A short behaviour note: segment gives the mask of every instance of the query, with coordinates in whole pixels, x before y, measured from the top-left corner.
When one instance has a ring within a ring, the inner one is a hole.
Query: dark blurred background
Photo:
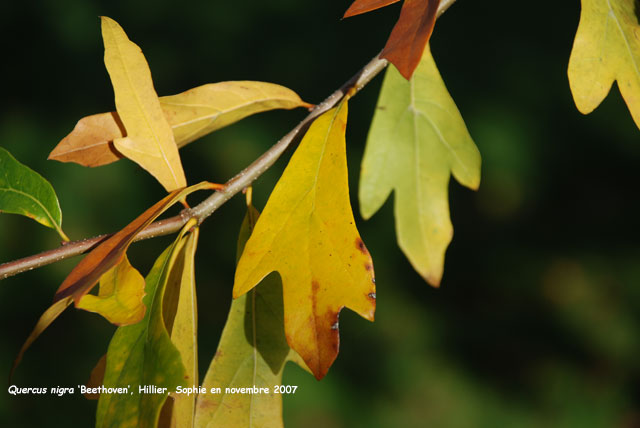
[[[437,22],[432,42],[433,55],[483,157],[482,187],[475,193],[451,182],[451,213],[456,235],[449,249],[441,289],[430,288],[413,270],[395,243],[392,199],[367,223],[359,217],[356,197],[360,162],[381,81],[380,76],[352,101],[347,134],[352,200],[359,230],[374,258],[378,291],[376,323],[369,323],[345,309],[341,317],[341,353],[328,375],[321,383],[292,365],[286,370],[284,383],[300,385],[296,394],[284,400],[286,427],[640,427],[640,205],[639,201],[640,135],[616,88],[593,114],[584,117],[574,107],[565,73],[581,7],[577,0],[546,5],[499,0],[489,2],[460,0]],[[3,84],[0,107],[0,145],[51,181],[59,196],[67,233],[73,240],[119,229],[165,193],[152,177],[127,160],[93,170],[46,160],[48,153],[82,116],[113,109],[113,93],[104,66],[98,15],[115,18],[146,54],[159,95],[173,94],[209,82],[250,79],[279,83],[296,91],[307,101],[317,104],[380,50],[399,14],[399,4],[363,16],[340,21],[351,0],[327,1],[272,0],[267,2],[187,1],[44,0],[0,3]],[[75,386],[85,382],[115,329],[96,314],[69,310],[31,347],[13,381],[20,386]],[[213,355],[229,307],[234,267],[236,237],[244,212],[240,196],[221,209],[203,225],[197,261],[202,373]],[[265,113],[245,120],[184,148],[181,153],[190,184],[205,179],[223,183],[268,148],[306,115],[301,111]],[[0,384],[6,385],[12,358],[78,258],[0,281]],[[0,391],[0,426],[92,426],[96,405],[80,396],[12,396]],[[57,233],[19,216],[0,215],[0,263],[57,246]],[[171,237],[135,244],[129,254],[143,274]],[[289,153],[255,184],[256,205],[262,207],[289,157]]]

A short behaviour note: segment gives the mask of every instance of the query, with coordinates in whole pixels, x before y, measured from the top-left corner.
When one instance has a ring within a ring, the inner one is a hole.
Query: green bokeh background
[[[292,365],[285,372],[285,384],[300,385],[295,395],[284,399],[286,427],[640,427],[640,205],[639,201],[640,135],[616,88],[594,113],[584,117],[574,107],[565,73],[581,7],[577,0],[546,5],[528,2],[459,0],[437,23],[432,42],[434,58],[484,158],[480,191],[474,193],[452,182],[450,192],[455,237],[449,249],[441,289],[432,289],[419,278],[396,246],[391,199],[374,218],[364,223],[357,213],[356,193],[360,161],[381,81],[379,77],[352,100],[347,135],[351,191],[359,229],[376,263],[378,306],[375,323],[369,323],[345,309],[341,316],[341,353],[328,375],[321,383]],[[59,195],[66,232],[73,240],[119,229],[163,195],[162,187],[128,160],[93,170],[46,160],[47,154],[82,116],[113,109],[113,93],[104,67],[98,15],[115,18],[146,54],[159,95],[173,94],[208,82],[249,79],[280,83],[293,89],[309,102],[318,103],[380,50],[399,13],[398,4],[364,16],[339,20],[351,1],[272,0],[263,2],[42,0],[0,3],[0,22],[3,80],[0,108],[0,145],[51,181]],[[96,315],[70,309],[31,347],[13,381],[19,386],[75,386],[85,382],[91,369],[103,353],[115,328]],[[215,350],[230,302],[237,232],[243,217],[243,199],[237,196],[203,225],[196,267],[200,310],[201,372],[205,371]],[[206,180],[224,182],[251,162],[306,115],[302,111],[267,113],[252,117],[185,147],[181,152],[189,183]],[[0,281],[0,384],[6,385],[12,359],[77,258]],[[80,396],[12,396],[0,390],[0,426],[92,426],[96,405]],[[0,214],[0,263],[57,246],[58,235],[26,218]],[[171,238],[164,237],[132,246],[130,259],[144,274]],[[262,208],[289,155],[255,183],[255,201]]]

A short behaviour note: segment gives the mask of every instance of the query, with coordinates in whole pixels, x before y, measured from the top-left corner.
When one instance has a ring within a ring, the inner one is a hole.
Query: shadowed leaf
[[[122,28],[114,21],[107,17],[102,17],[102,32],[105,49],[105,64],[114,89],[116,109],[128,135],[115,139],[113,143],[117,151],[137,163],[155,177],[168,192],[186,186],[186,181],[171,128],[165,117],[155,90],[148,65],[139,47],[128,39]]]
[[[339,344],[338,317],[340,311],[345,305],[368,320],[373,320],[375,305],[375,291],[372,260],[356,229],[349,198],[345,142],[345,134],[348,102],[344,101],[315,120],[304,137],[272,193],[252,235],[249,239],[237,267],[233,294],[236,299],[250,290],[272,271],[279,271],[283,284],[285,331],[288,343],[303,358],[318,380],[324,376],[337,356]]]
[[[197,303],[195,283],[194,260],[198,241],[199,229],[194,227],[185,239],[185,243],[180,251],[170,275],[165,293],[164,316],[165,324],[173,343],[179,351],[186,370],[185,383],[190,387],[199,385],[197,346]],[[196,394],[179,394],[171,393],[170,398],[164,406],[170,405],[170,411],[167,411],[167,418],[170,426],[179,427],[192,427],[195,412]]]
[[[174,391],[177,386],[185,386],[187,382],[186,372],[179,351],[173,343],[165,326],[164,307],[167,303],[166,289],[172,287],[171,282],[182,276],[180,271],[184,266],[184,247],[190,236],[189,231],[197,222],[193,218],[184,228],[174,243],[160,255],[147,277],[144,303],[149,309],[142,321],[137,324],[118,328],[108,347],[103,385],[108,388],[117,388],[130,386],[132,394],[101,394],[96,415],[97,427],[156,427],[161,408],[170,391]],[[167,389],[157,394],[151,391],[139,392],[141,386],[150,386]]]
[[[128,247],[139,233],[171,206],[191,193],[198,190],[218,188],[211,183],[204,182],[181,190],[175,190],[146,211],[126,227],[103,242],[88,254],[71,272],[63,282],[55,294],[55,301],[71,295],[77,305],[81,298],[88,293],[99,280],[102,275],[121,262]]]
[[[281,384],[284,367],[287,361],[294,361],[306,368],[299,356],[288,346],[284,332],[284,324],[282,284],[277,275],[271,274],[256,287],[243,296],[233,300],[227,321],[224,328],[216,354],[209,367],[202,386],[207,389],[207,393],[198,395],[195,427],[215,427],[256,428],[261,427],[282,428],[282,394],[274,394],[273,387]],[[242,225],[238,241],[238,258],[254,227],[259,215],[256,209],[250,205]],[[268,388],[270,393],[252,394],[225,394],[225,388],[254,388]],[[211,394],[210,389],[219,387],[223,393]]]
[[[142,302],[145,286],[145,281],[141,274],[132,266],[125,255],[119,263],[100,277],[100,286],[98,295],[87,294],[82,297],[77,304],[77,308],[100,314],[113,324],[121,326],[137,323],[144,317],[145,307]]]
[[[175,142],[179,148],[209,133],[227,126],[253,114],[275,109],[289,109],[311,106],[302,101],[296,93],[280,85],[250,81],[231,81],[203,85],[173,96],[160,97],[160,104],[164,114],[173,131]],[[116,112],[108,112],[90,116],[80,119],[73,131],[63,139],[49,155],[49,159],[65,162],[75,162],[84,166],[93,167],[108,164],[123,157],[113,148],[113,140],[126,136],[126,132]]]
[[[29,217],[46,226],[55,229],[65,241],[69,240],[61,229],[62,216],[58,200],[54,190],[50,183],[39,174],[16,160],[8,151],[0,146],[0,212],[18,214]]]
[[[63,162],[74,162],[87,167],[94,167],[108,164],[116,161],[124,157],[113,147],[113,141],[126,135],[125,128],[116,112],[109,112],[87,116],[79,120],[74,128],[54,149],[49,155],[48,159]]]
[[[103,385],[105,371],[106,369],[106,354],[101,357],[96,365],[92,370],[89,378],[86,383],[86,388],[96,388]],[[98,400],[100,396],[100,393],[87,392],[82,395],[88,400]]]
[[[389,67],[383,85],[369,134],[362,165],[359,193],[360,206],[363,218],[368,219],[380,208],[393,190],[395,190],[395,217],[399,245],[416,270],[432,285],[438,286],[442,276],[445,251],[452,238],[453,231],[449,216],[448,195],[449,178],[452,173],[460,183],[472,189],[478,189],[480,178],[480,155],[467,130],[463,120],[454,102],[451,98],[441,78],[429,49],[427,49],[418,68],[410,81],[405,80],[394,67]]]
[[[582,0],[582,10],[579,24],[569,62],[568,74],[571,90],[578,110],[585,115],[592,112],[608,94],[614,81],[618,82],[619,89],[637,126],[640,127],[640,28],[635,9],[638,3],[633,0]]]

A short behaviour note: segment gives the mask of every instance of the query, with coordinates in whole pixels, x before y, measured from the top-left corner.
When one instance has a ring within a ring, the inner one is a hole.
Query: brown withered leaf
[[[71,272],[63,282],[55,294],[54,302],[69,296],[73,297],[76,307],[82,297],[88,293],[97,283],[102,275],[118,264],[123,258],[129,246],[138,234],[173,204],[195,191],[205,189],[219,189],[219,186],[212,183],[204,182],[182,189],[175,190],[147,210],[127,226],[103,242],[88,254]]]
[[[440,0],[405,0],[403,4],[399,19],[394,27],[380,56],[389,60],[407,80],[412,76],[419,63],[427,43],[432,33]],[[344,18],[368,12],[396,2],[392,0],[356,0],[347,11]]]
[[[47,159],[63,162],[74,162],[87,167],[94,167],[108,164],[116,161],[124,157],[114,148],[113,141],[126,135],[124,126],[116,112],[108,112],[88,116],[80,119],[74,128],[54,149]]]
[[[395,3],[400,0],[355,0],[349,8],[344,14],[343,18],[347,18],[353,16],[366,13],[386,6]]]

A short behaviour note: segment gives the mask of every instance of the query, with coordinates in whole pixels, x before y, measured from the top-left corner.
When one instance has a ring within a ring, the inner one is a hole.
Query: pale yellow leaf
[[[116,108],[128,135],[113,141],[116,149],[125,156],[137,163],[151,174],[169,191],[187,186],[186,181],[171,128],[164,115],[154,88],[149,67],[139,47],[128,39],[122,28],[114,21],[107,17],[102,17],[102,30],[105,48],[105,64],[114,87]]]
[[[577,108],[585,115],[594,110],[608,94],[614,81],[617,81],[621,93],[637,126],[640,127],[640,28],[638,21],[635,0],[582,0],[582,12],[569,63],[568,74],[571,89]]]

